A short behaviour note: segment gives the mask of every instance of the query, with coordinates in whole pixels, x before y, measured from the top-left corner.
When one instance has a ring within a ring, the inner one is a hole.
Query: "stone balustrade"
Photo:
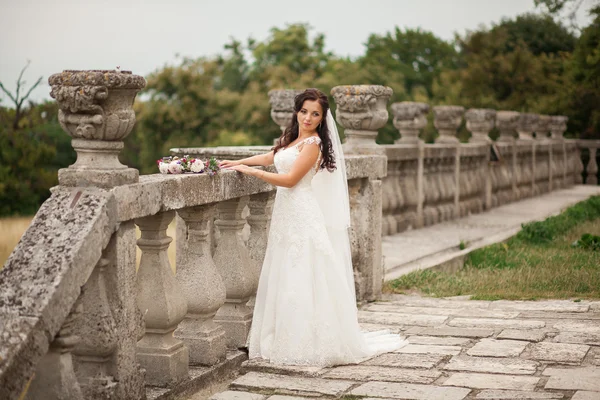
[[[600,151],[597,150],[600,148],[600,140],[577,140],[577,146],[581,155],[573,156],[571,160],[571,168],[581,172],[585,175],[585,184],[590,185],[597,185],[599,181],[598,173],[599,169],[598,166],[600,155]],[[576,183],[584,183],[583,179],[581,174],[576,174]],[[583,161],[585,161],[585,165],[584,165]]]
[[[118,162],[118,153],[136,118],[131,105],[137,91],[144,86],[143,78],[121,71],[66,71],[50,78],[52,94],[59,104],[61,125],[72,137],[78,156],[76,164],[59,172],[59,181],[0,272],[0,398],[89,399],[144,399],[147,393],[171,395],[189,389],[199,369],[239,362],[247,356],[235,349],[244,347],[251,322],[253,301],[266,245],[274,188],[261,180],[227,170],[215,175],[142,175]],[[434,107],[434,125],[441,131],[437,144],[425,144],[417,138],[430,106],[420,103],[398,103],[392,106],[395,124],[402,136],[397,144],[381,146],[375,143],[377,132],[388,119],[386,104],[392,92],[387,87],[365,85],[336,87],[331,92],[337,104],[337,120],[346,130],[346,159],[352,223],[350,235],[358,301],[377,299],[383,283],[381,236],[434,224],[576,183],[585,171],[588,184],[596,183],[598,141],[564,140],[565,117],[525,117],[515,112],[471,109],[452,106]],[[194,148],[171,149],[173,153],[234,159],[269,151],[269,146]],[[281,127],[287,123],[295,92],[270,92],[273,120]],[[473,143],[459,143],[455,136],[464,114]],[[176,263],[171,266],[167,253],[174,240],[166,233],[174,220],[176,224]],[[487,135],[495,123],[502,135],[493,148]],[[579,158],[580,151],[589,154],[585,169]],[[141,250],[140,265],[136,270],[136,247]],[[136,240],[136,225],[142,234]]]

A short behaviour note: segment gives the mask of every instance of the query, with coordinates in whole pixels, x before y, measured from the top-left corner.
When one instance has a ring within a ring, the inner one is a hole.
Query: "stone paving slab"
[[[526,375],[533,375],[537,370],[539,363],[534,361],[516,358],[495,358],[481,357],[459,356],[455,356],[442,368],[449,371],[470,372],[481,372],[499,374]]]
[[[444,327],[438,327],[436,328],[422,329],[418,331],[418,334],[426,336],[452,336],[468,338],[480,338],[492,336],[494,333],[494,329],[468,328]]]
[[[581,391],[577,391],[574,395],[571,400],[596,400],[600,399],[600,392]]]
[[[572,321],[562,321],[558,322],[553,325],[554,329],[561,331],[578,332],[589,334],[600,334],[600,321]]]
[[[367,365],[371,365],[406,368],[420,368],[431,369],[440,363],[446,356],[433,354],[411,354],[387,353],[367,361],[362,364]]]
[[[267,398],[267,395],[256,394],[247,392],[235,391],[225,391],[227,392],[222,392],[212,396],[208,400],[263,400]]]
[[[536,329],[545,327],[545,322],[541,321],[536,321],[512,319],[504,319],[482,318],[478,319],[472,318],[455,318],[448,322],[448,325],[455,327],[476,327],[481,328],[485,327],[492,328],[504,328],[527,329]]]
[[[418,383],[424,384],[433,382],[441,376],[441,372],[425,370],[400,368],[395,368],[376,366],[362,365],[347,366],[337,367],[324,374],[322,378],[337,379],[342,379],[364,381],[382,381],[395,382]]]
[[[509,329],[505,329],[498,335],[498,339],[506,339],[519,340],[533,342],[538,342],[543,340],[546,336],[546,332],[542,330],[525,330]]]
[[[561,393],[551,393],[524,391],[500,390],[482,390],[476,397],[476,399],[493,400],[532,400],[555,399],[563,399],[564,395]]]
[[[519,318],[532,319],[538,319],[542,318],[546,320],[552,319],[559,320],[569,319],[582,320],[600,320],[600,313],[596,312],[556,312],[534,311],[528,311],[519,313]]]
[[[466,352],[471,356],[503,357],[518,357],[525,349],[528,343],[523,341],[509,340],[482,339]]]
[[[596,334],[580,332],[561,332],[550,341],[554,342],[580,344],[600,346],[600,334]]]
[[[430,345],[429,345],[409,344],[395,351],[397,353],[425,354],[455,355],[457,355],[461,352],[462,348],[459,346]]]
[[[476,389],[504,389],[532,391],[540,379],[539,377],[535,377],[519,375],[502,375],[490,374],[468,373],[455,373],[448,378],[443,384],[445,386],[453,386],[466,387]]]
[[[376,312],[360,311],[358,313],[359,322],[364,323],[371,323],[387,325],[405,325],[428,326],[436,326],[442,324],[447,320],[447,316],[416,315],[412,314]]]
[[[519,301],[500,300],[491,302],[490,309],[513,310],[517,311],[530,312],[538,311],[559,313],[576,312],[588,312],[590,305],[585,303],[578,303],[568,300],[548,300],[543,302],[525,301]]]
[[[391,399],[414,400],[463,400],[471,391],[471,389],[410,384],[381,382],[369,382],[351,391],[351,395],[363,396],[386,397]]]
[[[600,368],[595,367],[564,368],[551,368],[553,367],[544,369],[543,375],[551,375],[545,386],[546,389],[573,390],[582,390],[587,391],[600,392]]]
[[[586,355],[590,347],[586,345],[559,343],[541,342],[539,343],[531,344],[529,349],[531,353],[529,357],[530,359],[544,361],[551,361],[559,363],[580,363]]]
[[[516,318],[521,312],[517,311],[488,310],[487,308],[447,308],[425,307],[400,307],[396,304],[388,304],[376,303],[366,307],[366,311],[383,312],[393,312],[411,314],[427,315],[450,316],[476,317],[499,318]]]
[[[467,338],[445,337],[423,336],[414,335],[407,338],[410,344],[432,345],[451,346],[462,346],[467,344],[471,342],[471,339]]]
[[[329,380],[318,378],[310,378],[253,372],[249,372],[235,380],[231,385],[232,388],[237,389],[250,390],[254,389],[259,390],[271,390],[283,394],[300,394],[312,396],[326,395],[338,397],[349,389],[355,384],[353,381],[335,380]]]

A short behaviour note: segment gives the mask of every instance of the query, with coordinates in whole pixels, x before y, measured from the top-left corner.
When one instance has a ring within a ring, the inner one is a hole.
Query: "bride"
[[[406,343],[401,338],[386,331],[362,333],[358,324],[354,282],[348,234],[350,219],[348,192],[344,158],[339,138],[326,95],[317,89],[307,89],[295,97],[292,124],[285,131],[271,152],[235,161],[223,161],[220,166],[259,178],[277,187],[267,246],[255,303],[253,320],[249,340],[249,357],[265,359],[275,364],[322,366],[357,363],[381,353],[396,350]],[[265,172],[248,166],[267,166],[274,163],[278,173]]]

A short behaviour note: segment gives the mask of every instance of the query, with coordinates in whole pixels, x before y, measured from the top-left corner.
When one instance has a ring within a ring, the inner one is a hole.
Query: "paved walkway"
[[[384,237],[382,247],[385,265],[385,281],[390,280],[418,269],[425,269],[440,265],[461,265],[465,255],[480,247],[503,241],[517,233],[523,223],[539,220],[558,213],[576,203],[584,200],[593,195],[600,195],[600,186],[589,186],[579,185],[572,188],[556,191],[540,196],[505,205],[486,212],[439,224],[390,236]],[[463,251],[459,247],[461,242],[467,246]]]
[[[275,367],[268,364],[246,362],[241,376],[229,385],[229,390],[213,396],[210,400],[290,400],[319,398],[432,400],[493,399],[551,399],[600,400],[600,302],[562,300],[529,302],[513,301],[470,301],[465,298],[435,299],[401,295],[389,295],[385,301],[370,304],[359,310],[359,318],[365,331],[388,328],[409,338],[409,344],[396,352],[384,354],[360,364],[327,368]]]

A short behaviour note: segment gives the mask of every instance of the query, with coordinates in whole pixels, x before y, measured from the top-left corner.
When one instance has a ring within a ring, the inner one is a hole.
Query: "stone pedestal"
[[[525,113],[521,113],[519,119],[517,127],[517,131],[519,139],[524,140],[534,140],[533,134],[537,131],[537,127],[540,117],[538,114]]]
[[[564,140],[564,133],[567,129],[567,125],[568,117],[564,116],[551,116],[550,118],[549,129],[551,133],[551,138],[555,140]]]
[[[399,130],[401,135],[400,139],[396,140],[394,144],[416,144],[423,141],[419,137],[420,132],[427,124],[426,114],[429,112],[429,105],[425,103],[411,102],[400,102],[392,104],[391,108],[394,116],[393,123],[395,127]]]
[[[472,135],[468,142],[475,143],[484,143],[491,144],[492,140],[489,136],[489,132],[493,129],[496,116],[496,111],[492,109],[469,109],[465,114],[466,124],[466,128],[470,131]]]
[[[187,302],[187,313],[184,319],[179,325],[174,335],[185,343],[189,349],[190,364],[213,365],[224,360],[226,356],[226,337],[224,328],[213,321],[215,314],[225,301],[225,287],[222,279],[217,270],[211,254],[209,223],[215,215],[216,205],[205,205],[178,210],[178,214],[184,222],[187,235],[177,238],[178,241],[186,241],[187,246],[178,247],[186,251],[177,255],[177,269],[176,278]]]
[[[271,111],[270,115],[273,120],[280,128],[284,132],[286,128],[290,126],[292,121],[294,110],[294,98],[303,91],[299,90],[293,89],[284,89],[282,90],[272,90],[268,92],[269,99],[271,106]]]
[[[169,261],[167,251],[172,239],[165,234],[169,224],[174,219],[175,211],[167,211],[152,216],[136,219],[136,223],[141,231],[141,237],[138,241],[138,245],[142,251],[139,270],[137,275],[138,305],[145,319],[146,333],[137,345],[137,357],[140,364],[146,371],[146,383],[155,386],[173,386],[188,377],[189,354],[188,349],[181,340],[174,337],[173,333],[187,312],[187,302],[173,274]]]
[[[520,113],[512,111],[498,111],[496,114],[496,127],[500,132],[500,136],[498,139],[499,142],[503,142],[514,143],[515,139],[515,135],[516,129],[518,125]]]
[[[547,140],[549,136],[549,132],[550,130],[549,126],[551,118],[549,115],[539,115],[539,119],[538,119],[535,131],[535,135],[537,140]]]
[[[68,168],[59,170],[59,184],[63,186],[90,186],[109,188],[138,181],[138,171],[121,164],[117,157],[123,146],[123,139],[131,132],[136,120],[132,105],[136,95],[145,85],[144,77],[133,75],[128,71],[104,71],[100,70],[78,71],[67,71],[49,77],[49,83],[52,88],[51,95],[59,105],[58,119],[63,129],[73,138],[72,145],[77,153],[77,161]]]
[[[464,112],[464,107],[460,106],[433,106],[434,118],[434,126],[438,129],[439,135],[436,139],[436,143],[460,143],[455,133],[460,126],[462,120],[462,116]]]
[[[392,88],[376,85],[355,85],[351,86],[337,86],[330,90],[337,106],[336,115],[337,122],[344,127],[346,139],[343,145],[344,152],[348,154],[372,154],[385,155],[385,150],[376,143],[378,130],[384,126],[388,119],[387,102],[393,93]]]

